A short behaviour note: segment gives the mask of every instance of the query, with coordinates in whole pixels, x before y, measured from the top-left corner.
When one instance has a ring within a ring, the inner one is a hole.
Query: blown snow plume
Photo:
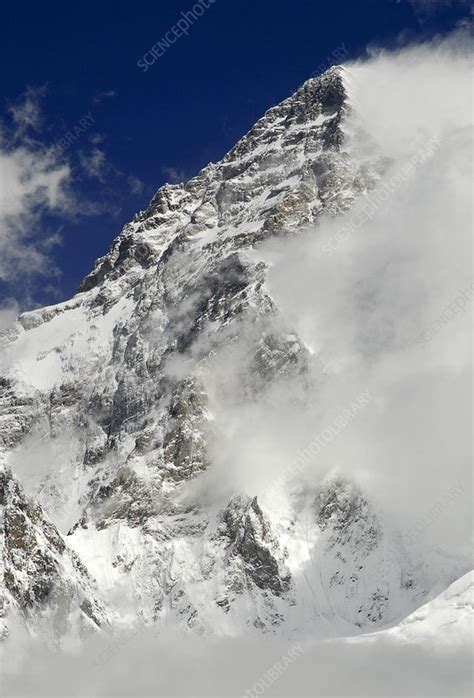
[[[472,275],[469,264],[471,208],[468,149],[472,136],[469,47],[463,33],[447,41],[374,55],[365,61],[331,69],[267,112],[219,163],[209,165],[186,184],[165,185],[123,230],[68,302],[27,313],[2,334],[1,376],[4,554],[3,623],[4,649],[12,657],[5,682],[10,693],[69,691],[71,675],[82,694],[190,692],[186,681],[173,681],[175,644],[193,667],[215,651],[226,674],[198,671],[191,690],[205,694],[243,692],[342,693],[381,694],[386,691],[359,667],[404,667],[408,687],[398,676],[397,691],[424,695],[455,655],[456,690],[468,688],[470,469],[470,326]],[[143,664],[140,687],[128,685],[121,668],[131,656]],[[345,685],[327,669],[336,653],[352,670],[354,680]],[[313,656],[322,657],[319,687],[314,685]],[[249,659],[247,642],[252,642],[251,672],[239,673]],[[416,681],[406,642],[418,658]],[[457,631],[438,639],[446,622]],[[32,637],[39,637],[49,648],[40,650]]]

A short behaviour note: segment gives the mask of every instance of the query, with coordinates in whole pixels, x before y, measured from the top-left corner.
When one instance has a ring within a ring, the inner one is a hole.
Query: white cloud
[[[114,98],[118,96],[118,91],[113,89],[108,89],[110,90],[105,90],[100,92],[96,94],[93,101],[96,103],[100,103],[106,99]]]
[[[44,147],[30,136],[30,131],[38,128],[41,122],[41,113],[39,99],[44,91],[30,88],[19,102],[9,109],[13,114],[14,130],[3,129],[0,145],[0,280],[10,282],[22,278],[25,282],[31,275],[53,273],[54,269],[50,256],[51,245],[57,240],[57,236],[42,230],[41,220],[44,213],[63,213],[69,211],[72,205],[69,190],[71,171],[69,165],[58,161],[52,150]]]
[[[184,182],[189,178],[184,169],[174,167],[170,166],[163,166],[162,169],[163,172],[167,177],[171,183],[180,183]]]
[[[18,134],[22,134],[30,129],[37,130],[41,127],[42,121],[42,115],[40,105],[40,99],[46,94],[47,85],[41,86],[28,86],[23,95],[15,102],[10,105],[8,110],[15,125]]]
[[[19,314],[20,309],[18,303],[15,299],[7,299],[0,304],[0,331],[6,328],[10,325],[15,321]]]
[[[132,174],[127,175],[122,171],[116,168],[108,159],[104,151],[94,146],[91,150],[80,150],[78,153],[80,167],[87,177],[97,179],[103,184],[108,183],[113,177],[115,180],[115,186],[117,190],[122,188],[125,183],[128,187],[128,192],[134,195],[138,195],[142,193],[144,189],[144,184],[139,178]],[[104,139],[100,138],[98,142]]]
[[[79,157],[80,163],[82,168],[88,177],[92,178],[96,178],[103,181],[110,168],[110,166],[107,160],[105,153],[96,147],[95,147],[90,151],[79,151]]]
[[[149,630],[127,634],[108,643],[104,637],[92,640],[81,652],[54,654],[38,642],[25,644],[20,653],[16,642],[5,663],[4,689],[9,696],[204,696],[234,697],[239,696],[309,696],[325,698],[329,696],[469,696],[471,687],[471,654],[468,643],[462,644],[461,637],[453,643],[442,642],[440,628],[433,635],[418,642],[401,642],[384,634],[356,642],[340,639],[324,642],[310,640],[294,644],[281,638],[249,636],[245,638],[200,638],[179,634],[168,628],[161,638]],[[277,680],[269,681],[269,672],[278,664]],[[295,657],[295,661],[283,661],[289,657]]]
[[[137,177],[133,175],[129,175],[127,178],[128,185],[129,183],[131,194],[138,195],[142,193],[144,189],[144,185],[142,181]]]
[[[100,215],[106,211],[118,214],[117,200],[126,185],[128,194],[139,195],[145,186],[137,176],[125,174],[113,165],[102,148],[97,147],[106,137],[102,134],[89,134],[88,139],[92,146],[69,148],[70,144],[81,138],[94,119],[91,113],[68,130],[56,143],[49,145],[44,142],[46,120],[42,108],[42,100],[46,93],[46,86],[27,88],[21,97],[10,104],[0,126],[0,281],[8,285],[7,293],[16,295],[20,309],[36,305],[34,287],[38,277],[51,277],[53,283],[43,283],[43,287],[50,295],[54,292],[60,272],[53,260],[53,248],[62,242],[59,231],[51,228],[51,216],[65,220],[79,216]],[[80,178],[76,176],[78,170],[87,177],[97,179],[104,185],[100,201],[87,200],[81,196]],[[118,93],[112,89],[99,94],[95,101],[116,97]],[[10,318],[11,311],[9,307],[1,313],[4,319]]]
[[[99,145],[101,143],[105,140],[105,135],[100,133],[91,133],[89,137],[89,141],[95,146]]]

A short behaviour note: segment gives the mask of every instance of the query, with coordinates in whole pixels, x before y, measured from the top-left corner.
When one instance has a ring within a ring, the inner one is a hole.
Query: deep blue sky
[[[88,140],[93,132],[105,136],[100,146],[114,170],[102,181],[85,178],[78,169],[76,186],[82,197],[106,203],[107,211],[98,216],[49,222],[53,226],[62,225],[63,244],[54,255],[63,277],[56,281],[58,299],[69,297],[98,256],[106,252],[113,238],[138,209],[144,208],[154,191],[169,178],[172,170],[189,177],[210,161],[218,161],[235,142],[271,106],[287,97],[322,64],[330,61],[334,50],[344,44],[351,59],[363,54],[367,44],[389,46],[446,31],[467,11],[453,7],[434,13],[419,14],[407,0],[324,0],[217,0],[193,26],[145,74],[136,63],[178,20],[181,12],[191,9],[194,0],[163,0],[159,2],[36,2],[10,3],[3,9],[0,48],[3,69],[1,73],[2,112],[30,85],[49,85],[43,101],[46,127],[42,137],[50,144],[56,142],[85,113],[92,112],[95,126],[73,144],[67,153],[73,164],[79,150],[92,147]],[[133,193],[126,180],[132,174],[145,185],[141,193]],[[41,280],[35,294],[39,302],[47,302],[46,282]],[[117,96],[99,97],[102,93],[114,91]],[[11,289],[0,287],[5,296]]]

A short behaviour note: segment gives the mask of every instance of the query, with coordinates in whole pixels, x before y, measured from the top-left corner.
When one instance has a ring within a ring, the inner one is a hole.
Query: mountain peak
[[[317,357],[283,318],[267,284],[268,263],[261,251],[265,240],[297,236],[307,227],[318,228],[321,218],[346,214],[357,197],[373,188],[377,170],[345,150],[344,122],[347,100],[342,67],[336,65],[317,78],[311,78],[287,99],[269,110],[218,163],[210,164],[184,184],[165,184],[118,236],[70,301],[23,315],[15,327],[2,336],[1,423],[0,459],[17,471],[32,503],[17,497],[13,516],[17,520],[6,539],[6,582],[13,606],[19,608],[27,625],[34,627],[48,603],[60,619],[58,635],[94,607],[96,621],[108,619],[118,627],[139,618],[149,625],[173,624],[201,633],[234,633],[257,629],[275,633],[283,626],[291,637],[309,626],[354,632],[386,622],[418,606],[428,593],[427,582],[364,494],[343,480],[316,482],[304,492],[284,491],[287,511],[267,510],[254,491],[213,490],[213,465],[234,457],[233,425],[221,424],[221,399],[231,400],[230,416],[245,405],[249,412],[283,380],[295,385],[325,384]],[[33,543],[38,536],[30,509],[55,540],[44,556],[54,566],[55,588],[69,589],[67,610],[53,593],[46,598],[28,592],[28,610],[24,612],[24,559],[17,549],[23,532]],[[71,560],[78,562],[72,581],[64,571]],[[242,472],[248,471],[248,450],[242,449]],[[228,363],[235,362],[235,375],[228,377]],[[312,541],[303,555],[301,540]],[[214,447],[218,432],[225,446]],[[269,491],[279,485],[269,476]]]
[[[114,242],[108,255],[98,260],[93,271],[82,282],[79,291],[89,291],[107,278],[116,278],[128,270],[132,271],[153,264],[172,244],[178,244],[178,240],[225,241],[232,237],[237,247],[248,247],[271,235],[314,222],[325,207],[326,179],[329,170],[339,167],[344,179],[343,184],[348,190],[346,178],[352,176],[338,155],[344,138],[342,123],[346,106],[346,95],[341,66],[334,66],[320,76],[306,81],[293,95],[269,110],[256,123],[218,163],[211,163],[184,184],[166,184],[157,191],[146,210],[139,213]],[[281,183],[283,171],[300,181],[288,186]],[[331,209],[336,210],[337,191],[331,191]]]

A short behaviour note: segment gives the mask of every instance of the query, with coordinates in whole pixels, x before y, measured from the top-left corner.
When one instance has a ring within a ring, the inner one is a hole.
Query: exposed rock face
[[[278,542],[272,533],[270,520],[265,517],[256,498],[247,503],[240,498],[233,498],[222,515],[222,520],[225,524],[224,534],[230,539],[229,557],[238,558],[242,568],[242,573],[238,579],[239,590],[244,582],[245,586],[253,584],[263,590],[267,590],[278,596],[288,591],[290,584],[290,575],[283,563],[283,556],[280,551]]]
[[[49,629],[53,640],[58,641],[65,635],[76,632],[82,634],[110,621],[110,613],[99,599],[97,590],[85,567],[76,554],[69,548],[53,523],[47,519],[40,505],[26,497],[20,486],[7,469],[0,473],[0,499],[3,545],[2,565],[4,585],[2,592],[2,607],[4,611],[11,606],[27,621],[34,622],[38,614],[47,613]],[[5,624],[1,632],[6,636],[8,629]]]
[[[176,624],[196,632],[233,633],[255,628],[293,632],[331,620],[353,629],[386,621],[415,606],[428,590],[423,579],[415,577],[402,548],[396,560],[385,553],[393,541],[365,495],[340,479],[315,486],[303,499],[296,497],[290,519],[266,512],[252,494],[236,493],[216,508],[200,489],[190,498],[182,494],[210,468],[209,438],[214,425],[201,369],[212,353],[238,339],[242,322],[252,329],[246,351],[249,363],[237,375],[236,392],[256,397],[281,377],[304,379],[312,355],[294,332],[277,330],[271,321],[279,313],[266,287],[266,264],[251,253],[272,236],[293,236],[325,213],[334,216],[346,212],[360,193],[374,186],[381,165],[353,162],[344,148],[345,87],[341,69],[335,68],[303,85],[293,96],[268,111],[219,163],[209,165],[185,184],[164,186],[115,240],[108,254],[99,260],[71,301],[25,314],[1,337],[0,418],[0,455],[14,471],[3,474],[5,604],[34,626],[44,614],[53,613],[60,636],[83,624],[128,623],[138,616],[147,624]]]

